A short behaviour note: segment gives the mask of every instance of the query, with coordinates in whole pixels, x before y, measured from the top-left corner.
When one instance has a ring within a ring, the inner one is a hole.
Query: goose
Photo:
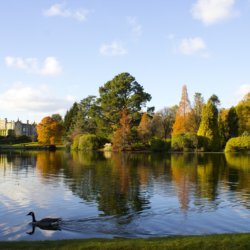
[[[34,212],[30,212],[26,215],[28,216],[32,216],[32,223],[30,223],[34,226],[38,226],[38,227],[43,229],[44,227],[44,229],[49,228],[47,229],[51,228],[50,229],[56,228],[54,229],[58,228],[61,221],[61,218],[44,218],[38,221],[36,220]]]

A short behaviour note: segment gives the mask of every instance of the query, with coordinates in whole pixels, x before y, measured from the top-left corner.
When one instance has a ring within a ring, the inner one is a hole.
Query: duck
[[[48,228],[53,229],[53,228],[57,229],[59,227],[61,220],[62,222],[61,218],[44,218],[38,221],[37,221],[35,217],[35,213],[34,212],[30,212],[26,215],[28,216],[32,216],[32,220],[31,224],[34,226],[38,226],[38,227],[43,229]]]

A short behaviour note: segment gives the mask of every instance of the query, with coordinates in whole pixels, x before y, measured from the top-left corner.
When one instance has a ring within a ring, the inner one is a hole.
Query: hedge
[[[243,136],[239,137],[236,137],[229,139],[227,143],[225,148],[225,152],[233,152],[246,151],[250,151],[250,136]]]

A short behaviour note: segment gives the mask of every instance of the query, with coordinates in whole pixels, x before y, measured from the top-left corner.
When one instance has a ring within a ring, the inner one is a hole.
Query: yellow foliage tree
[[[60,143],[61,141],[63,130],[63,128],[61,124],[52,118],[48,116],[49,117],[44,117],[41,121],[37,126],[38,140],[39,143],[44,145],[49,144],[53,145],[57,143]]]

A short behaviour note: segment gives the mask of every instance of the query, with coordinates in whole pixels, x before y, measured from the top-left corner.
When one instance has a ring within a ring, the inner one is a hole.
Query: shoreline
[[[121,249],[125,250],[130,249],[172,249],[170,250],[179,249],[190,249],[194,250],[196,249],[211,250],[211,248],[216,249],[232,249],[236,250],[241,249],[250,249],[250,233],[241,233],[237,234],[217,234],[197,236],[172,236],[152,238],[141,238],[129,239],[125,238],[103,239],[99,238],[87,239],[54,240],[38,241],[0,241],[0,249],[112,249]]]

